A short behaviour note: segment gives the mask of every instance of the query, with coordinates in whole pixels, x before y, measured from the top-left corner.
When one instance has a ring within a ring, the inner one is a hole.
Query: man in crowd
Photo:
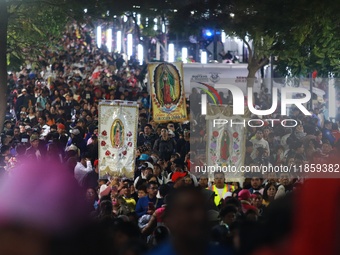
[[[231,192],[233,192],[235,188],[233,187],[235,186],[225,183],[225,176],[223,172],[222,173],[218,172],[215,172],[214,175],[214,183],[211,187],[210,190],[214,192],[215,192],[215,199],[214,199],[216,206],[219,206],[222,201],[228,196],[231,196]]]
[[[35,134],[30,137],[30,142],[31,146],[26,150],[26,154],[30,159],[37,160],[39,161],[43,159],[43,153],[39,148],[39,142],[40,144],[39,137]]]
[[[333,146],[336,139],[335,138],[333,134],[332,133],[332,122],[328,121],[325,121],[324,126],[322,133],[323,133],[323,138],[328,140],[331,145]]]
[[[147,196],[139,198],[139,199],[136,206],[136,212],[139,218],[146,214],[151,215],[153,214],[155,210],[161,207],[163,203],[162,199],[158,199],[156,195],[157,195],[158,189],[158,184],[155,182],[149,182],[147,185]]]
[[[262,148],[267,150],[268,152],[268,156],[270,156],[270,150],[268,142],[263,138],[263,131],[260,129],[258,129],[254,138],[251,139],[251,141],[253,144],[253,151],[251,155],[252,159],[255,159],[257,155],[256,154],[258,148]]]
[[[161,137],[155,141],[155,143],[153,149],[154,151],[158,151],[160,154],[160,158],[166,160],[167,162],[170,158],[171,154],[175,151],[176,145],[176,143],[174,139],[169,137],[169,133],[168,129],[164,128],[162,128],[161,133]]]
[[[77,164],[74,169],[74,173],[75,179],[79,182],[77,183],[82,184],[83,179],[86,175],[88,173],[92,171],[92,166],[91,161],[88,157],[88,155],[82,155],[80,160]]]
[[[199,186],[202,188],[207,189],[209,186],[209,180],[208,175],[204,174],[203,174],[199,176]]]
[[[140,133],[138,137],[137,145],[138,147],[144,145],[148,145],[152,148],[153,148],[156,137],[153,132],[152,126],[150,124],[146,124],[144,127],[144,132]]]
[[[255,193],[256,192],[260,192],[258,193],[263,194],[263,189],[262,185],[263,179],[259,177],[261,176],[258,174],[254,174],[251,179],[251,188],[249,190],[251,194]]]

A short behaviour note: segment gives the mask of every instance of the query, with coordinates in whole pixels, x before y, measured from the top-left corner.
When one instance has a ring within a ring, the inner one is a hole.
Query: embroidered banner
[[[171,121],[176,122],[182,122],[187,120],[187,115],[185,94],[183,80],[183,62],[177,63],[153,63],[148,65],[149,81],[151,92],[152,105],[153,113],[153,117],[154,121],[158,123],[162,123]]]
[[[225,174],[227,182],[234,181],[238,181],[242,184],[244,174],[240,171],[240,167],[244,165],[246,134],[246,128],[241,124],[244,120],[245,117],[250,116],[247,108],[245,116],[232,116],[232,106],[216,106],[208,104],[208,114],[206,115],[207,131],[207,144],[206,153],[208,166],[212,166],[215,171],[221,170]],[[234,122],[234,125],[230,125],[230,120],[228,123],[216,125],[216,120],[225,120],[232,118]],[[213,179],[213,171],[209,171],[210,178]]]
[[[133,178],[135,167],[135,151],[137,143],[138,113],[138,106],[136,102],[124,101],[119,101],[101,101],[99,104],[99,124],[98,128],[99,134],[99,176],[102,177],[105,175],[114,176],[122,176],[130,178]]]

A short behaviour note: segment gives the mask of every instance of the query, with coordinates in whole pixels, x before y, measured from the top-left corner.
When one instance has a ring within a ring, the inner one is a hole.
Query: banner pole
[[[150,122],[151,114],[152,101],[150,100],[152,100],[151,93],[152,92],[151,85],[151,81],[148,82],[149,86],[149,92],[148,90],[149,95],[149,102],[148,117],[148,123]]]

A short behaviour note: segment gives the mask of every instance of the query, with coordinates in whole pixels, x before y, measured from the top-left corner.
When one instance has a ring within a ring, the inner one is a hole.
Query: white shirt
[[[220,189],[216,187],[216,190],[220,198],[223,198],[223,194],[224,188]]]
[[[76,164],[74,171],[74,175],[79,184],[81,184],[84,177],[88,172],[92,171],[92,166],[91,161],[87,161],[86,163],[87,165],[85,168],[81,162],[77,162],[77,166]]]
[[[252,160],[253,159],[257,158],[256,157],[257,148],[261,147],[265,149],[267,149],[268,155],[269,157],[270,155],[270,151],[268,142],[264,139],[262,138],[259,140],[255,138],[254,138],[250,140],[253,144],[253,151],[251,155]]]

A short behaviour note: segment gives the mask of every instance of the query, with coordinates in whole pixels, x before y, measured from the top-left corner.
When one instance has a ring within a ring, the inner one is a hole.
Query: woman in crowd
[[[265,187],[263,193],[263,205],[267,206],[273,201],[274,201],[277,190],[277,186],[276,185],[272,183],[268,183]]]
[[[28,109],[28,113],[27,117],[29,118],[30,124],[32,126],[38,125],[37,124],[38,122],[36,116],[35,108],[33,107],[29,107]]]

